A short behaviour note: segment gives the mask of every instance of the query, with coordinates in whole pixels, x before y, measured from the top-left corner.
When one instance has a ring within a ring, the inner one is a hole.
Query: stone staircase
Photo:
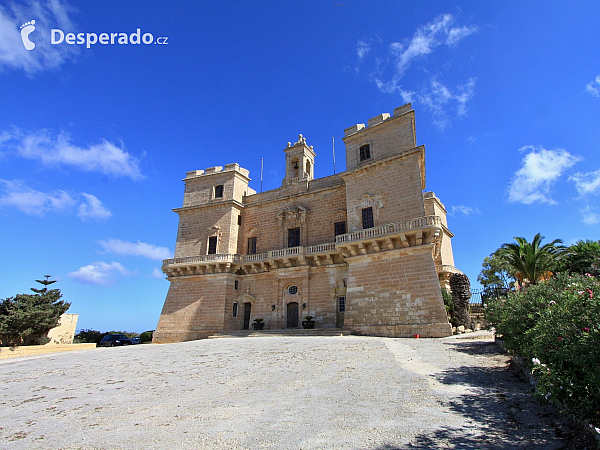
[[[324,329],[291,329],[269,330],[253,331],[255,330],[225,331],[221,331],[213,335],[209,336],[209,339],[222,338],[264,337],[303,337],[326,336],[340,336],[349,335],[350,333],[340,328],[328,328]]]

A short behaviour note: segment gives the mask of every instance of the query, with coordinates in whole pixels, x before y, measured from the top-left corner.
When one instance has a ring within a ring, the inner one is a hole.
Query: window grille
[[[288,229],[288,247],[295,247],[300,246],[300,228],[291,228],[293,229]]]
[[[369,207],[367,208],[362,209],[362,215],[363,229],[374,228],[373,213],[372,207]]]
[[[360,156],[360,161],[363,161],[371,159],[371,151],[369,143],[364,145],[359,148]]]
[[[208,247],[208,251],[207,254],[216,254],[217,252],[217,237],[215,236],[211,237],[209,237]]]

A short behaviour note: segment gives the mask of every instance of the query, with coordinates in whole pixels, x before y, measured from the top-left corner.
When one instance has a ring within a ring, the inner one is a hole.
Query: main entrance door
[[[299,324],[299,318],[298,316],[299,306],[297,302],[292,302],[287,304],[287,328],[298,328]]]
[[[244,306],[244,315],[243,330],[249,330],[250,321],[251,313],[251,303],[247,302],[243,304]]]

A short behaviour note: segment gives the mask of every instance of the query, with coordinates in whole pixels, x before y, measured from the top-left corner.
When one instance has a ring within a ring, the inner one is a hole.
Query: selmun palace
[[[425,192],[425,148],[416,144],[414,110],[407,104],[393,110],[393,114],[382,114],[345,130],[346,171],[319,179],[314,178],[315,152],[302,135],[285,148],[285,177],[280,188],[259,193],[249,187],[249,171],[235,163],[186,173],[183,206],[174,210],[180,217],[174,258],[165,260],[162,267],[170,286],[153,340],[157,343],[202,339],[221,331],[250,329],[254,319],[262,319],[265,330],[299,328],[304,316],[313,316],[316,328],[343,328],[345,332],[362,335],[398,337],[443,337],[451,334],[440,290],[452,272],[456,272],[444,205],[432,192]]]

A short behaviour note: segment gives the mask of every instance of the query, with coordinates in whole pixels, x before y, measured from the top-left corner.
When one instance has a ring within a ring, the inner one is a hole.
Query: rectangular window
[[[362,209],[362,215],[363,229],[366,229],[374,227],[373,216],[373,212],[372,207],[368,207],[370,208],[366,208]]]
[[[345,312],[346,297],[338,297],[338,312],[343,313]]]
[[[288,229],[288,247],[295,247],[300,246],[300,228],[291,228],[293,229]]]
[[[248,245],[247,254],[251,255],[252,254],[256,254],[257,246],[257,238],[255,237],[251,237],[253,238],[248,238]]]
[[[361,146],[359,150],[360,154],[360,161],[363,161],[371,159],[371,153],[370,146],[371,145],[368,144]]]
[[[237,220],[238,226],[241,226],[242,222],[242,220],[241,215],[238,215],[238,219]]]
[[[217,252],[217,237],[215,236],[211,237],[209,237],[208,246],[208,250],[207,254],[216,254]]]
[[[346,233],[346,222],[337,222],[335,223],[334,224],[334,230],[335,236],[341,235]]]
[[[240,281],[236,280],[234,282],[234,287],[237,291],[239,287],[239,282]]]
[[[239,303],[235,302],[233,304],[233,317],[236,318],[238,313],[238,304]]]
[[[223,197],[223,193],[224,187],[223,185],[218,185],[214,187],[214,197],[217,198],[221,198]]]

